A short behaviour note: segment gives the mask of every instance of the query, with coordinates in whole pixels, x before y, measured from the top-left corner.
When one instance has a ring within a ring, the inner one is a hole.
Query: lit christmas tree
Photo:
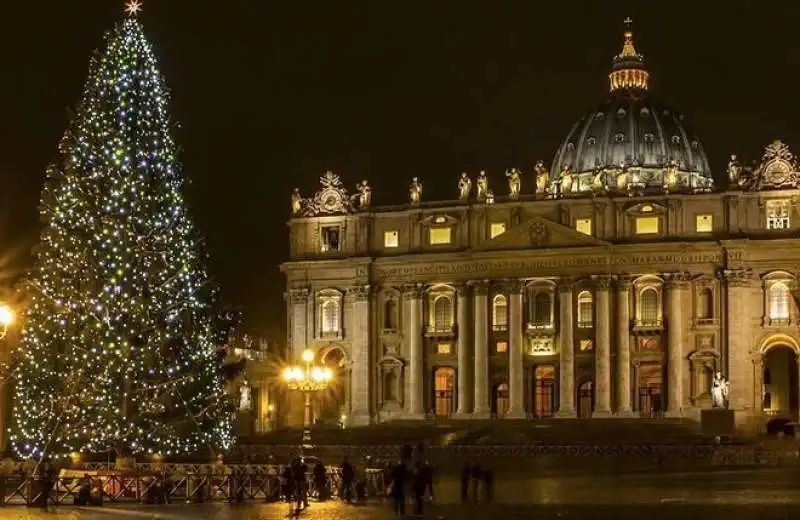
[[[202,245],[187,214],[182,193],[185,182],[180,170],[167,107],[169,95],[152,50],[136,17],[139,2],[129,2],[128,15],[106,35],[106,48],[92,59],[84,95],[59,146],[59,157],[47,172],[40,209],[44,227],[26,288],[30,301],[21,343],[16,353],[15,405],[11,440],[20,455],[40,459],[76,452],[100,452],[112,449],[123,455],[148,452],[172,455],[227,448],[232,442],[232,405],[223,388],[221,347],[228,336],[218,310],[216,291],[206,272]]]

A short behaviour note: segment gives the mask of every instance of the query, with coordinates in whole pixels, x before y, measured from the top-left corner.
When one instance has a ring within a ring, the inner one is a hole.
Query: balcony
[[[491,329],[495,332],[504,332],[508,331],[508,325],[506,324],[493,324]]]
[[[553,335],[555,331],[554,322],[546,323],[538,323],[528,322],[526,325],[526,333],[532,336]]]
[[[452,337],[456,335],[456,329],[455,325],[444,326],[440,325],[427,325],[425,332],[425,337]]]
[[[577,327],[580,328],[593,328],[594,324],[595,323],[591,320],[585,321],[587,320],[579,320],[577,323]]]
[[[661,331],[664,329],[664,324],[662,319],[637,319],[633,321],[633,330],[636,332]]]

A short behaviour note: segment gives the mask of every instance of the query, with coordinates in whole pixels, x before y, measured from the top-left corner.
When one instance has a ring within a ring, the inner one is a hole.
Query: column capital
[[[503,280],[499,280],[496,284],[502,291],[510,293],[514,293],[518,294],[523,292],[524,286],[524,282],[518,279],[505,279]]]
[[[308,299],[310,295],[310,288],[293,288],[284,293],[284,298],[291,303],[305,303]]]
[[[576,279],[573,277],[563,277],[558,280],[557,285],[559,293],[567,293],[572,292],[576,282]]]
[[[629,274],[618,274],[613,276],[616,283],[618,290],[623,291],[629,291],[631,288],[633,280],[633,276]]]
[[[473,288],[474,296],[484,296],[489,294],[490,281],[489,280],[472,280],[466,283]]]
[[[422,284],[406,284],[402,286],[403,297],[408,300],[421,298],[424,287]]]
[[[610,288],[612,280],[612,275],[592,275],[591,278],[596,289],[601,290],[607,290]]]
[[[457,282],[452,284],[456,292],[457,297],[465,297],[469,296],[470,286],[465,282]]]
[[[370,285],[364,285],[362,286],[357,286],[351,287],[347,289],[346,296],[349,300],[354,301],[365,301],[369,299],[370,293]]]
[[[723,281],[726,282],[729,287],[741,287],[749,285],[753,280],[753,273],[751,268],[743,268],[741,269],[723,269],[718,272],[718,278]]]
[[[684,287],[692,278],[691,274],[687,272],[674,272],[670,273],[665,273],[663,276],[666,282],[667,289],[680,289]]]

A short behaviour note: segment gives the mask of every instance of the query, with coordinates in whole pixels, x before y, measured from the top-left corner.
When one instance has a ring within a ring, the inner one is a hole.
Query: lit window
[[[505,341],[498,341],[497,343],[496,341],[495,349],[497,353],[506,353],[507,351],[507,342]]]
[[[593,307],[592,294],[588,291],[582,291],[578,297],[578,327],[583,328],[590,328],[593,324]]]
[[[444,295],[440,295],[434,298],[433,306],[434,330],[438,332],[446,332],[451,330],[453,323],[453,303],[451,297]]]
[[[499,235],[503,234],[506,230],[506,226],[505,222],[493,222],[490,226],[490,238],[494,238]]]
[[[394,248],[398,247],[399,243],[399,232],[396,230],[388,230],[384,232],[384,248]]]
[[[448,367],[439,367],[434,372],[434,392],[435,414],[438,416],[448,416],[452,414],[454,407],[455,369]]]
[[[790,291],[788,285],[784,282],[775,282],[770,286],[769,293],[769,299],[770,303],[769,310],[769,317],[774,320],[785,320],[789,319],[790,309]]]
[[[320,314],[321,314],[321,332],[323,337],[337,336],[340,330],[339,323],[340,312],[338,299],[329,298],[322,300]]]
[[[575,229],[579,232],[588,235],[592,235],[592,218],[584,218],[582,219],[576,219],[575,224]]]
[[[790,225],[790,205],[788,200],[773,200],[766,203],[767,219],[767,229],[772,230],[782,230],[789,229]]]
[[[341,246],[340,237],[340,226],[323,226],[321,230],[321,236],[322,240],[321,247],[322,252],[335,251],[339,251]]]
[[[639,313],[640,319],[643,325],[654,325],[660,322],[659,309],[659,295],[657,290],[651,286],[641,291],[639,298]]]
[[[429,229],[429,243],[432,245],[451,244],[451,227],[435,227]]]
[[[713,293],[712,289],[707,287],[700,290],[698,294],[697,317],[701,320],[711,320],[713,317]]]
[[[579,347],[580,351],[589,351],[593,350],[593,341],[590,339],[582,339],[579,343]]]
[[[659,234],[659,217],[637,217],[636,220],[636,234]]]
[[[437,354],[447,355],[451,354],[451,344],[449,343],[437,343]]]
[[[641,205],[640,211],[643,213],[649,213],[653,211],[653,206],[649,205],[643,205],[642,207]]]
[[[507,308],[507,298],[503,295],[496,295],[493,300],[493,330],[506,330],[508,325],[507,321],[508,319]]]
[[[696,215],[696,232],[701,233],[705,233],[712,232],[713,228],[713,216],[709,214]]]
[[[446,222],[446,218],[443,216],[439,216],[435,218],[434,222],[437,224],[442,224]]]
[[[552,297],[550,293],[545,291],[540,291],[535,294],[534,300],[532,321],[534,327],[540,328],[544,327],[548,327],[552,325]]]

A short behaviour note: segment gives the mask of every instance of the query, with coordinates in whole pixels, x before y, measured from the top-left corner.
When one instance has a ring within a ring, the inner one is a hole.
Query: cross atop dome
[[[638,89],[643,90],[647,90],[649,74],[644,66],[644,61],[642,56],[635,51],[632,27],[632,18],[626,17],[624,21],[625,27],[623,45],[622,50],[619,55],[615,56],[612,68],[612,72],[609,74],[610,86],[611,91]]]

